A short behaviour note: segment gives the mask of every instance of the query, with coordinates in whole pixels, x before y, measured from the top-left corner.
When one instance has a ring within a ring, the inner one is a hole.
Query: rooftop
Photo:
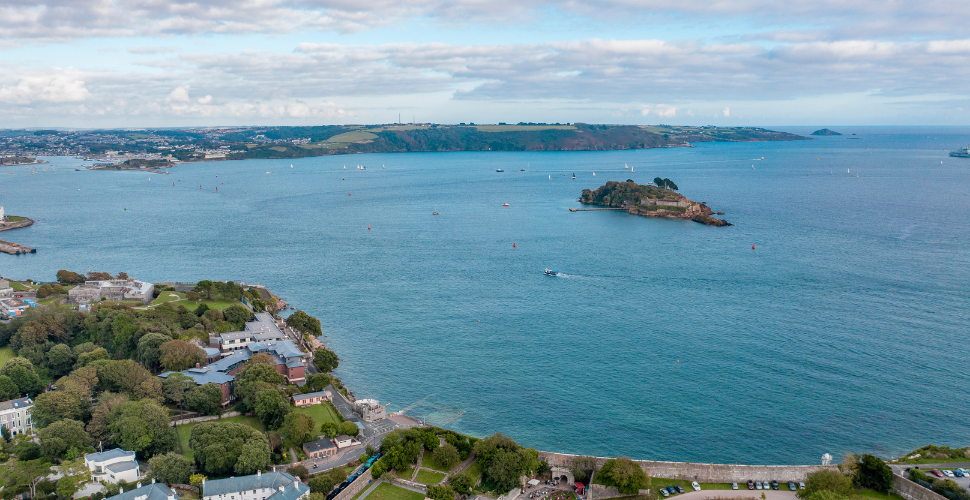
[[[123,462],[117,463],[106,466],[105,468],[114,473],[119,473],[124,471],[138,468],[138,465],[136,461],[132,460],[133,461]]]
[[[161,483],[153,483],[142,487],[130,490],[108,498],[107,500],[168,500],[170,496],[174,496],[177,500],[180,496],[167,486]]]
[[[11,400],[0,403],[0,411],[4,411],[14,409],[20,409],[28,407],[32,405],[32,400],[29,398],[20,398],[18,399]]]
[[[285,486],[289,486],[292,482],[297,482],[293,476],[284,472],[268,472],[259,474],[239,477],[234,477],[205,481],[203,489],[203,496],[210,496],[235,493],[247,490],[251,490],[267,488],[277,489],[280,485]]]
[[[297,394],[292,396],[294,400],[302,400],[314,398],[319,397],[327,397],[331,396],[330,391],[317,391],[319,392],[314,392],[303,394]]]
[[[115,448],[102,452],[98,452],[85,455],[85,460],[91,462],[102,462],[118,458],[129,457],[134,461],[135,457],[135,451],[126,451],[119,448]]]
[[[336,446],[328,439],[321,439],[316,441],[304,443],[303,446],[308,453],[312,453],[327,449],[336,448]]]

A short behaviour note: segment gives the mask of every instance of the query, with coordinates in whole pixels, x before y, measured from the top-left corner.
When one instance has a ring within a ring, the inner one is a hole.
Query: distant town
[[[434,426],[404,410],[392,414],[375,398],[358,398],[333,374],[341,359],[321,341],[321,322],[261,285],[236,281],[148,282],[122,273],[59,271],[53,281],[0,279],[0,447],[5,458],[0,470],[4,499],[177,500],[596,500],[615,498],[650,500],[669,496],[779,500],[968,500],[970,475],[961,462],[970,458],[970,448],[924,447],[889,463],[872,455],[846,454],[836,466],[827,453],[818,465],[744,465],[679,463],[569,455],[526,448],[500,433],[482,439]]]

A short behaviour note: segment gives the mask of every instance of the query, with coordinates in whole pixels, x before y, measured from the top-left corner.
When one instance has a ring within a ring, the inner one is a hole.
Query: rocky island
[[[842,134],[832,130],[825,128],[818,130],[814,131],[811,135],[816,136],[841,136]]]
[[[657,177],[652,184],[640,185],[629,179],[624,182],[610,181],[595,190],[585,189],[578,201],[586,204],[627,210],[629,213],[643,216],[676,219],[686,219],[712,226],[732,226],[727,221],[713,217],[716,213],[703,202],[695,202],[676,192],[678,188],[671,180]]]

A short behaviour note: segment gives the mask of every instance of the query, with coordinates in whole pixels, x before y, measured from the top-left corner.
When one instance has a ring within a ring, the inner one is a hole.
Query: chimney
[[[261,470],[257,470],[257,477],[261,477]]]
[[[205,485],[205,481],[206,481],[204,476],[203,476],[201,485],[202,483],[203,487]]]
[[[139,481],[137,482],[136,483],[136,489],[141,488],[141,482]]]
[[[167,494],[167,500],[175,500],[175,496],[174,492]]]
[[[151,484],[155,484],[156,481],[154,477],[153,477],[151,481]]]
[[[196,368],[200,368],[201,367],[200,363],[196,363],[195,366]]]
[[[279,485],[278,489],[281,493],[284,492],[284,485],[280,484],[282,485]]]
[[[124,492],[124,491],[123,487],[120,487],[119,490],[119,494],[125,493]]]

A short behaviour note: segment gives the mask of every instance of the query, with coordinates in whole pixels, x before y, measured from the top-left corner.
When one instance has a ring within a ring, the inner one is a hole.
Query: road
[[[966,469],[970,468],[970,462],[958,462],[954,463],[940,463],[918,464],[913,465],[907,464],[890,464],[895,474],[907,477],[904,469],[918,467],[923,470],[932,478],[937,478],[928,472],[933,469],[952,469],[962,468]],[[970,490],[970,477],[945,477],[941,479],[949,479],[954,481],[963,488]]]

